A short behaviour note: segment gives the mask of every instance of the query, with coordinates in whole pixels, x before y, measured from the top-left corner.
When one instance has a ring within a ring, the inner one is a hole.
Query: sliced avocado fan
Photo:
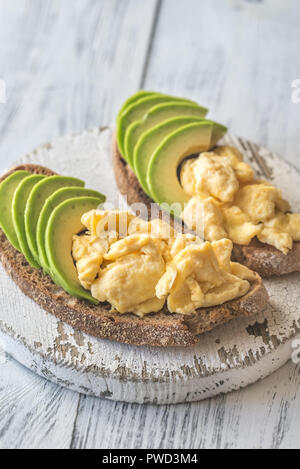
[[[155,126],[143,134],[135,147],[133,164],[135,173],[143,190],[151,197],[152,197],[151,191],[148,185],[148,171],[151,159],[153,154],[164,140],[168,138],[171,133],[190,123],[202,122],[209,123],[213,126],[212,129],[210,148],[223,136],[227,129],[222,125],[212,121],[204,120],[200,118],[192,117],[185,117],[173,118]]]
[[[182,98],[178,98],[170,96],[158,94],[154,94],[154,95],[143,97],[139,99],[135,102],[127,107],[120,117],[117,123],[117,140],[119,151],[127,162],[124,145],[125,141],[126,132],[130,124],[135,121],[142,119],[145,114],[154,106],[160,103],[172,101],[185,102],[193,103],[189,101]]]
[[[106,197],[102,194],[94,190],[87,189],[82,187],[66,187],[58,190],[51,195],[46,201],[43,207],[38,220],[37,227],[37,242],[39,257],[39,261],[45,272],[49,273],[49,264],[46,252],[45,241],[45,234],[48,222],[52,214],[56,207],[66,200],[74,198],[83,197],[91,197],[95,198],[99,201],[98,205],[106,200]]]
[[[39,263],[39,255],[36,236],[36,230],[39,216],[46,200],[50,196],[57,190],[62,187],[77,186],[81,187],[84,186],[84,182],[76,178],[61,176],[49,176],[35,185],[32,190],[27,201],[24,215],[25,219],[25,230],[28,244],[35,261]]]
[[[80,197],[66,200],[55,208],[47,224],[45,235],[45,239],[46,253],[50,269],[50,274],[56,284],[62,287],[67,293],[78,298],[87,300],[94,304],[100,303],[86,290],[80,284],[77,271],[72,256],[72,246],[73,236],[83,231],[85,228],[81,221],[82,215],[91,210],[96,209],[101,202],[103,198],[87,197]]]
[[[45,179],[45,176],[36,174],[34,175],[30,175],[21,181],[16,189],[13,197],[12,206],[12,215],[15,232],[16,232],[20,248],[21,251],[28,262],[31,266],[35,268],[39,268],[40,266],[34,259],[28,245],[26,236],[24,214],[27,200],[34,186],[43,179]]]
[[[202,121],[201,122],[188,124],[171,133],[167,138],[165,138],[152,155],[148,171],[148,186],[153,200],[162,205],[164,209],[169,211],[174,215],[179,217],[183,209],[184,204],[188,202],[190,197],[183,189],[179,181],[177,173],[180,164],[186,156],[209,150],[211,142],[211,138],[213,130],[213,122]]]
[[[162,123],[172,118],[184,116],[203,118],[207,115],[207,109],[191,103],[171,101],[171,102],[159,104],[151,108],[142,120],[136,121],[129,125],[125,135],[125,152],[127,160],[132,167],[134,167],[133,161],[134,159],[134,151],[138,141],[148,130],[160,123]]]
[[[13,173],[0,183],[0,227],[3,231],[9,241],[15,249],[19,251],[21,250],[16,231],[14,226],[12,212],[12,204],[15,191],[21,181],[30,175],[30,173],[26,171],[21,170]]]
[[[176,130],[188,124],[195,122],[201,122],[204,120],[200,118],[185,116],[187,117],[175,117],[155,126],[143,134],[143,136],[139,139],[134,152],[134,158],[133,163],[134,171],[138,179],[141,186],[148,196],[152,197],[147,180],[149,163],[154,152],[166,137]]]

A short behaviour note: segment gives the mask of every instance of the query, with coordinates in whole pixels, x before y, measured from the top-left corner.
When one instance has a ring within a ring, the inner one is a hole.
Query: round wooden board
[[[294,274],[265,281],[271,299],[270,305],[264,313],[251,318],[235,320],[202,335],[199,345],[187,348],[160,348],[131,346],[94,338],[74,329],[43,310],[21,292],[0,266],[0,346],[17,360],[40,375],[70,389],[95,396],[130,402],[163,404],[196,401],[243,387],[265,377],[280,367],[291,357],[293,340],[300,336],[300,310],[299,306],[300,274]],[[84,132],[78,135],[61,138],[52,143],[40,147],[16,163],[35,163],[45,165],[62,174],[76,176],[85,180],[88,187],[100,190],[108,196],[108,202],[115,207],[125,203],[120,197],[114,179],[111,163],[111,144],[112,130],[108,127]],[[265,149],[238,138],[228,136],[223,140],[240,148],[257,171],[258,175],[270,180],[283,190],[284,196],[290,200],[294,210],[300,211],[300,175],[296,169]]]

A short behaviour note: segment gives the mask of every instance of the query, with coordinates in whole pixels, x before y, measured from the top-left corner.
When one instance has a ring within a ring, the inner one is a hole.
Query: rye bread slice
[[[216,307],[198,309],[195,313],[190,315],[170,314],[165,306],[160,312],[140,318],[132,314],[124,314],[112,313],[110,304],[105,303],[95,306],[71,296],[54,284],[50,277],[40,270],[32,268],[27,262],[22,254],[16,251],[9,242],[3,232],[0,229],[0,259],[6,271],[24,293],[47,311],[73,327],[93,336],[135,345],[168,346],[188,346],[196,344],[199,340],[198,335],[234,318],[253,315],[263,310],[268,302],[268,294],[259,275],[251,285],[250,291],[243,297]],[[13,172],[17,170],[25,170],[35,174],[51,175],[56,174],[47,168],[36,165],[26,164],[14,168],[0,178],[0,182]]]
[[[292,248],[287,255],[286,255],[274,247],[259,241],[255,238],[248,246],[234,245],[232,259],[243,264],[255,271],[264,278],[268,278],[272,276],[278,276],[289,273],[300,271],[300,242],[294,242]],[[112,154],[113,165],[116,181],[119,189],[122,194],[127,195],[127,201],[129,205],[136,203],[144,203],[149,208],[151,203],[155,203],[145,193],[141,187],[136,176],[128,164],[124,160],[119,152],[115,138],[113,135]],[[177,224],[176,220],[174,223]]]

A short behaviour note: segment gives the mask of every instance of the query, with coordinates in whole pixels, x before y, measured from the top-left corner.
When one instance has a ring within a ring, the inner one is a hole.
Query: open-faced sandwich
[[[137,345],[172,346],[188,346],[198,342],[200,334],[232,319],[250,315],[263,311],[268,301],[268,295],[259,275],[241,264],[231,261],[232,243],[229,239],[204,241],[195,235],[176,231],[167,223],[159,219],[146,221],[128,212],[104,210],[102,204],[106,198],[100,193],[84,188],[84,182],[75,178],[58,175],[44,167],[29,164],[14,168],[0,178],[0,258],[6,270],[23,292],[37,302],[43,308],[74,327],[94,336]],[[200,108],[193,104],[180,102],[176,105],[189,106],[201,115]]]
[[[300,271],[300,213],[291,213],[290,203],[283,198],[281,191],[267,181],[256,178],[253,168],[243,160],[243,155],[237,148],[229,146],[217,146],[218,141],[223,137],[227,130],[224,126],[205,119],[207,110],[192,102],[152,92],[141,91],[129,98],[122,107],[118,115],[113,145],[113,161],[117,183],[121,192],[126,195],[129,204],[143,201],[149,208],[153,201],[178,218],[207,241],[214,242],[224,238],[231,240],[233,244],[233,258],[266,277]]]

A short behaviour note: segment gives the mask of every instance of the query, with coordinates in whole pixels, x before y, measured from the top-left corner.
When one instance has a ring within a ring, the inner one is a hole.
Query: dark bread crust
[[[300,242],[294,242],[292,248],[287,255],[284,254],[274,247],[260,242],[255,238],[248,246],[234,245],[233,252],[233,259],[245,265],[250,269],[255,271],[264,278],[268,278],[272,276],[278,276],[289,273],[300,271]],[[153,202],[143,191],[134,173],[128,164],[126,164],[118,150],[115,138],[113,136],[113,145],[112,158],[116,181],[119,189],[122,194],[127,194],[127,200],[129,205],[140,202],[144,203],[148,208]]]
[[[40,270],[34,269],[28,264],[23,255],[15,250],[0,229],[0,259],[6,271],[23,292],[46,310],[71,326],[93,336],[135,345],[170,346],[188,346],[196,344],[199,340],[197,334],[207,331],[234,318],[256,314],[264,309],[268,300],[268,295],[260,277],[251,285],[251,290],[243,297],[213,308],[201,308],[191,315],[170,314],[166,307],[159,312],[140,318],[132,314],[120,314],[110,312],[110,305],[106,303],[95,306],[69,295],[52,282],[51,278]],[[26,170],[32,173],[50,175],[54,174],[51,170],[37,165],[27,165],[17,166],[0,178],[0,181],[16,170]]]
[[[129,165],[125,161],[122,157],[118,149],[117,142],[114,134],[113,136],[112,143],[112,159],[113,167],[115,175],[116,182],[121,193],[122,194],[127,196],[127,201],[129,205],[137,203],[143,203],[148,207],[155,202],[145,193],[140,185],[138,180],[135,174]]]
[[[262,277],[267,278],[274,276],[278,276],[294,272],[300,271],[300,242],[294,242],[291,250],[286,255],[272,246],[261,243],[255,238],[248,246],[244,246],[234,245],[233,252],[233,256],[236,261],[245,265],[249,268],[259,273]]]

